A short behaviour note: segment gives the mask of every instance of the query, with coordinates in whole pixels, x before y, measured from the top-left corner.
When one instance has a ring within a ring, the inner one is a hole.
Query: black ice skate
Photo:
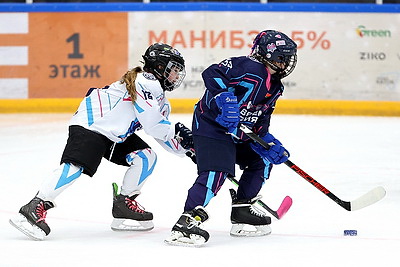
[[[171,234],[165,241],[167,244],[183,246],[200,246],[207,242],[209,238],[209,233],[206,231],[200,228],[200,225],[207,220],[209,217],[206,211],[203,207],[199,206],[194,209],[190,211],[184,212],[179,219],[172,229]]]
[[[153,219],[153,214],[144,210],[144,208],[134,199],[140,194],[134,194],[131,196],[122,195],[117,193],[119,187],[113,182],[113,203],[112,214],[114,218],[111,225],[111,229],[117,231],[146,231],[150,230],[154,228]]]
[[[48,225],[45,221],[47,210],[55,206],[52,202],[43,200],[35,196],[29,203],[20,208],[19,213],[16,217],[9,220],[10,224],[12,225],[25,234],[29,237],[35,240],[42,240],[50,233],[50,229]]]
[[[271,233],[271,228],[268,226],[271,222],[271,218],[264,213],[263,211],[259,209],[254,205],[257,200],[261,198],[261,196],[258,196],[250,200],[238,200],[236,194],[235,190],[230,189],[230,193],[232,198],[232,206],[231,219],[232,227],[230,233],[233,236],[260,236],[267,235]]]

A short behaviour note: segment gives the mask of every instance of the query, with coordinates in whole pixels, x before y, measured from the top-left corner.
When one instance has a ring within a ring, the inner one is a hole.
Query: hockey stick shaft
[[[282,202],[280,206],[276,211],[272,209],[266,204],[262,201],[261,200],[257,200],[256,203],[257,203],[271,214],[277,219],[279,220],[280,219],[285,215],[290,208],[292,204],[293,201],[292,200],[289,196],[286,196]],[[229,175],[227,177],[231,182],[237,186],[239,185],[239,182],[233,177]]]
[[[295,164],[288,159],[285,163],[288,167],[294,171],[312,185],[339,205],[348,211],[360,209],[370,205],[378,201],[384,197],[386,193],[383,187],[378,187],[370,191],[364,195],[354,201],[349,202],[341,199],[334,194],[328,189],[308,174]],[[266,149],[272,147],[256,134],[243,124],[239,124],[240,129],[250,138],[254,141],[258,143]]]

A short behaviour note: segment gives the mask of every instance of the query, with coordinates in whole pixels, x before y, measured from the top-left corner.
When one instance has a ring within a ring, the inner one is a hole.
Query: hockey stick
[[[308,182],[330,198],[335,202],[346,210],[351,211],[358,210],[373,204],[379,201],[385,196],[386,192],[384,188],[380,186],[373,189],[356,199],[352,201],[345,201],[339,198],[335,195],[328,189],[318,182],[308,174],[299,167],[289,160],[285,162],[285,164]],[[239,128],[250,138],[254,141],[258,143],[268,150],[271,146],[267,143],[250,129],[243,124],[239,124]]]
[[[280,206],[276,211],[270,208],[270,207],[260,200],[257,200],[256,203],[257,203],[262,207],[265,209],[276,218],[279,220],[280,219],[285,215],[290,208],[293,202],[291,198],[292,197],[286,196],[282,202]],[[239,182],[233,177],[229,175],[227,177],[231,182],[237,186],[239,185]]]

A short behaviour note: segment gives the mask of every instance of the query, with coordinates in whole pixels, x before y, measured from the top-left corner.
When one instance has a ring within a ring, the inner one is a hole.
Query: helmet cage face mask
[[[159,81],[161,85],[164,90],[171,91],[180,86],[186,74],[185,69],[184,63],[184,59],[178,51],[172,47],[166,44],[160,43],[155,43],[148,48],[143,56],[144,62],[144,70],[153,74]]]
[[[182,82],[186,75],[185,66],[180,63],[172,60],[170,61],[169,61],[165,68],[163,75],[164,79],[164,89],[168,91],[172,91],[180,86]]]
[[[295,53],[294,55],[280,56],[277,57],[277,60],[267,60],[261,59],[261,61],[265,64],[267,64],[274,70],[278,73],[280,78],[283,78],[287,76],[291,73],[292,73],[296,65],[297,61],[297,56]],[[282,63],[283,67],[280,66],[282,65],[277,65],[276,63]]]
[[[284,34],[280,32],[274,31],[264,31],[257,35],[254,41],[251,55],[265,65],[270,67],[277,73],[280,78],[283,78],[289,75],[294,69],[296,65],[297,61],[297,45],[288,37]]]

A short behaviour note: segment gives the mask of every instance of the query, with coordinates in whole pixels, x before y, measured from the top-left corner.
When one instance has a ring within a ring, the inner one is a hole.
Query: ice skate
[[[144,208],[134,199],[140,194],[134,194],[131,196],[129,196],[118,194],[117,195],[118,187],[114,182],[113,187],[113,203],[112,214],[114,218],[111,225],[111,229],[117,231],[148,231],[154,228],[153,219],[153,214],[144,210]]]
[[[165,238],[165,243],[172,245],[183,246],[198,247],[202,245],[208,241],[209,237],[209,233],[206,231],[200,228],[200,225],[207,220],[209,217],[206,211],[203,207],[199,206],[194,209],[190,211],[184,212],[179,219],[172,229],[171,234],[166,240]]]
[[[42,240],[50,233],[50,229],[48,225],[45,221],[47,210],[55,206],[52,202],[43,200],[35,196],[29,203],[25,205],[19,210],[19,214],[15,217],[9,220],[10,224],[32,239],[35,240]]]
[[[237,200],[236,192],[232,189],[230,189],[232,200],[232,206],[231,219],[232,227],[230,233],[231,236],[243,236],[247,237],[252,236],[262,236],[267,235],[271,233],[271,229],[269,225],[271,222],[271,218],[265,214],[262,210],[258,209],[254,204],[260,197],[258,196],[250,200]]]

